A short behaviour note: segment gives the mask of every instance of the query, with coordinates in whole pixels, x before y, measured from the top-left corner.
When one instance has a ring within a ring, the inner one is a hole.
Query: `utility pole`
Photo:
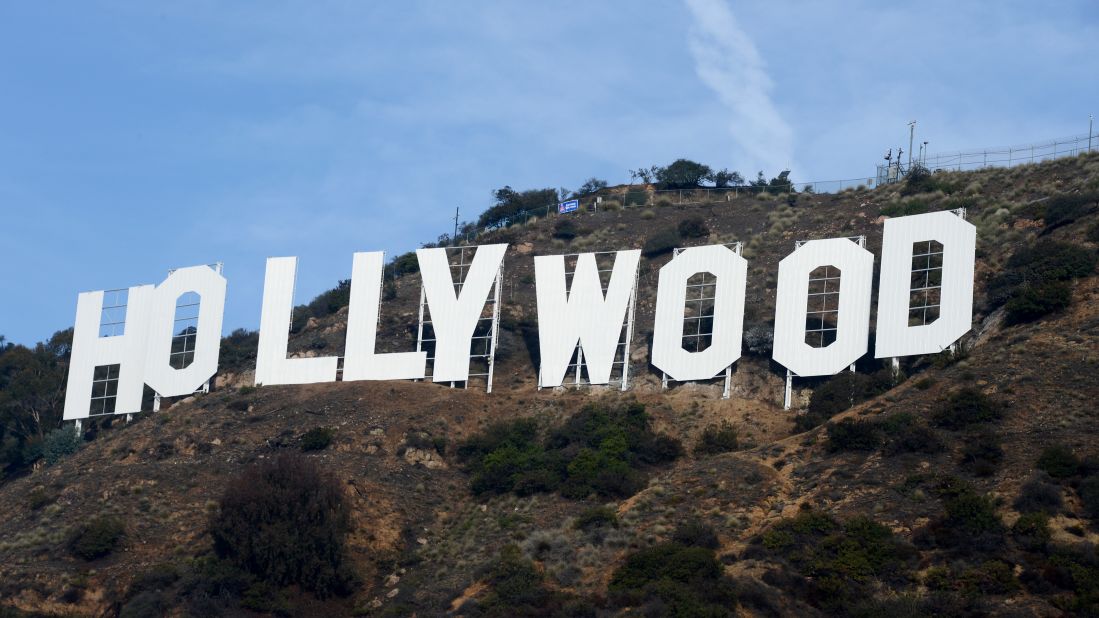
[[[921,165],[926,167],[926,159],[928,152],[928,147],[929,141],[925,140],[923,143],[921,151]]]
[[[1089,114],[1089,131],[1088,148],[1088,152],[1091,153],[1092,138],[1093,116],[1092,114]]]
[[[454,232],[452,238],[452,245],[457,246],[458,221],[459,219],[459,208],[461,207],[456,206],[454,221]]]
[[[909,123],[910,131],[910,143],[908,153],[908,158],[909,170],[911,170],[912,160],[912,153],[914,138],[914,128],[916,124],[916,120],[914,120]]]

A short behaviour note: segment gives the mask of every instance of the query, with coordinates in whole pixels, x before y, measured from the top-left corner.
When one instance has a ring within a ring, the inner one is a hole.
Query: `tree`
[[[346,552],[346,538],[351,529],[350,509],[338,479],[323,471],[314,461],[300,455],[285,454],[251,466],[229,481],[210,523],[215,552],[221,557],[275,585],[298,584],[321,597],[348,592],[353,578]]]
[[[771,179],[768,184],[767,191],[774,194],[785,193],[790,193],[794,192],[793,183],[789,180],[790,170],[783,170],[778,176]]]
[[[492,192],[496,204],[480,215],[477,223],[479,227],[508,225],[513,217],[522,212],[540,209],[557,202],[558,198],[557,190],[552,188],[528,190],[520,192],[512,189],[509,185]]]
[[[59,426],[63,413],[65,374],[72,343],[72,328],[54,334],[48,341],[37,344],[33,349],[8,343],[0,347],[0,469],[16,470],[27,466],[40,456],[43,438],[52,430]]]
[[[639,168],[636,170],[629,170],[632,179],[640,179],[645,184],[651,184],[656,179],[659,172],[662,168],[654,165],[648,168]]]
[[[713,181],[716,188],[743,186],[745,183],[744,179],[738,172],[724,169],[713,173]]]
[[[593,177],[591,177],[582,184],[572,195],[576,197],[587,195],[598,192],[598,191],[607,187],[608,185],[607,181]]]
[[[678,159],[670,165],[656,170],[656,179],[661,189],[688,189],[695,188],[712,178],[712,170],[707,165],[684,159]]]

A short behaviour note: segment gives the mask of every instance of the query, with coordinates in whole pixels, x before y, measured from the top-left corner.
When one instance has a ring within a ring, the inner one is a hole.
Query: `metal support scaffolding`
[[[612,376],[609,383],[618,385],[621,391],[628,391],[630,350],[634,328],[634,317],[636,306],[638,275],[635,271],[625,318],[621,327],[621,333],[612,365]],[[613,267],[613,260],[608,266],[606,262],[607,258],[616,259],[617,251],[595,252],[596,266],[600,278],[601,292],[606,295]],[[574,354],[574,362],[570,362],[566,375],[572,370],[574,376],[573,383],[574,388],[591,385],[583,380],[584,357],[582,345],[578,340]],[[563,256],[566,263],[565,273],[566,289],[571,289],[571,280],[575,273],[576,260],[580,254],[567,254]],[[613,377],[615,367],[618,367],[618,378]],[[604,265],[599,264],[600,259],[604,260]],[[602,281],[605,275],[608,282]],[[539,382],[538,389],[543,388]],[[570,258],[572,262],[570,271]]]
[[[499,324],[503,274],[503,260],[500,262],[490,294],[471,339],[471,348],[469,357],[471,362],[482,361],[485,367],[484,372],[469,372],[468,377],[485,377],[486,391],[491,394],[495,362],[495,353],[499,337]],[[427,372],[424,377],[430,377],[434,361],[436,339],[427,301],[426,292],[421,284],[421,292],[419,304],[416,351],[427,351]],[[460,294],[470,267],[475,256],[476,246],[446,247],[456,294]],[[425,333],[425,326],[431,326],[431,333]],[[468,380],[462,383],[462,388],[468,388]],[[479,351],[473,348],[478,345],[483,346]],[[450,387],[455,388],[457,383],[451,382]]]

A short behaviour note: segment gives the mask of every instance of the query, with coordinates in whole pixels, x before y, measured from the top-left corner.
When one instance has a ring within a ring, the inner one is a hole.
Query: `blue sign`
[[[563,214],[573,212],[578,210],[579,206],[579,200],[573,199],[575,200],[571,200],[559,203],[558,208],[559,214]]]

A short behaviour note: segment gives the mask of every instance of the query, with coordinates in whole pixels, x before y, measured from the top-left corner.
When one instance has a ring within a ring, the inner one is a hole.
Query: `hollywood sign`
[[[375,347],[384,263],[383,252],[354,253],[342,374],[337,356],[291,358],[287,355],[297,261],[294,256],[267,259],[255,376],[256,385],[301,384],[341,381],[426,379],[430,359],[432,382],[465,382],[470,378],[471,344],[492,292],[496,292],[489,349],[489,391],[498,320],[499,290],[506,244],[480,245],[456,287],[446,248],[421,249],[416,252],[422,279],[421,317],[426,306],[434,334],[433,356],[422,350],[379,354]],[[104,291],[81,293],[78,298],[64,419],[91,417],[92,402],[113,399],[109,414],[140,412],[145,384],[160,397],[188,396],[208,383],[217,371],[227,281],[221,274],[206,265],[175,270],[161,283],[128,288],[123,334],[101,337]],[[971,326],[976,228],[954,212],[933,213],[888,219],[884,223],[874,357],[885,358],[938,353],[955,343]],[[779,264],[772,358],[798,377],[829,375],[845,370],[868,351],[874,255],[849,238],[804,241]],[[569,274],[564,255],[534,256],[540,359],[538,387],[560,387],[571,367],[579,379],[581,364],[590,384],[610,384],[618,357],[618,381],[625,389],[640,250],[616,251],[605,288],[595,254],[579,254]],[[728,370],[741,355],[747,260],[724,244],[683,249],[659,271],[651,363],[675,381],[709,380]],[[810,310],[812,272],[826,266],[837,269],[838,302],[835,308],[834,341],[820,347],[806,343],[806,320]],[[692,352],[683,346],[684,311],[690,279],[702,272],[712,275],[712,329],[708,348]],[[920,266],[912,258],[936,255],[934,270],[939,270],[937,317],[929,323],[910,325]],[[190,331],[188,363],[171,363],[180,297],[197,294],[197,331]]]

